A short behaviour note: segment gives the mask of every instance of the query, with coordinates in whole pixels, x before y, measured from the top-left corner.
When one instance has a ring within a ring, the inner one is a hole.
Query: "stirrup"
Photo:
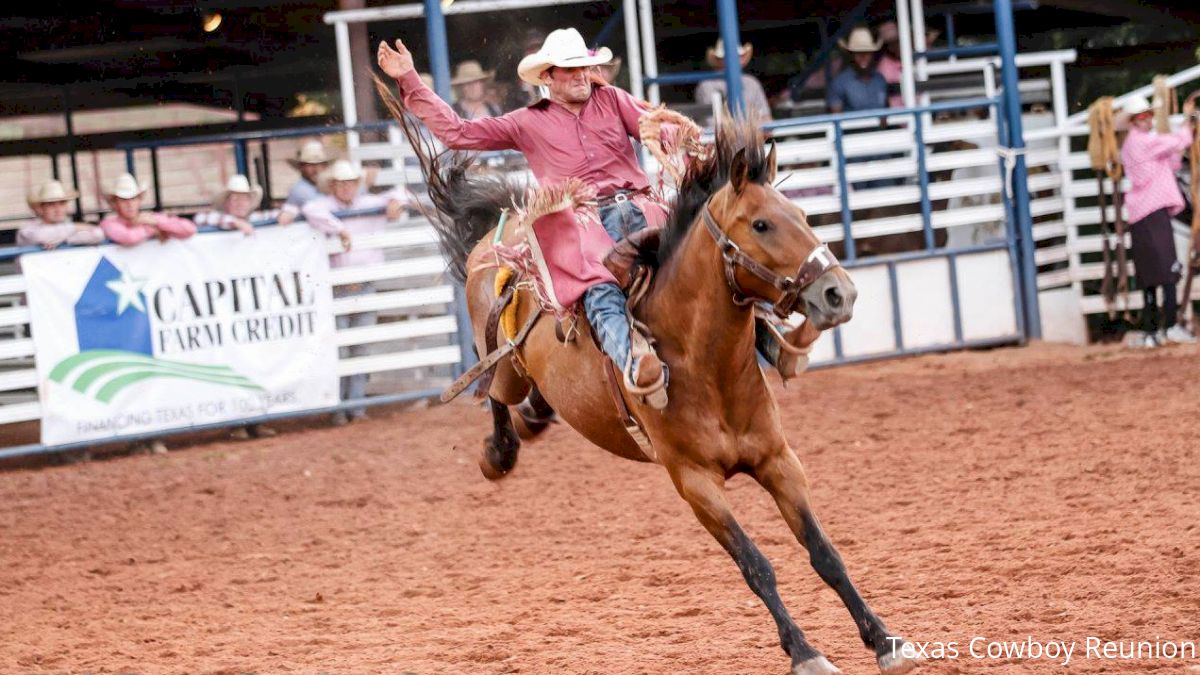
[[[663,410],[668,405],[668,397],[666,389],[666,376],[667,372],[664,364],[660,361],[660,375],[653,383],[641,387],[637,386],[633,377],[632,354],[623,370],[624,385],[628,393],[637,397],[645,404],[657,410]]]
[[[761,322],[775,348],[774,353],[764,347],[764,355],[771,364],[780,374],[784,382],[805,372],[809,364],[809,355],[812,349],[811,344],[806,347],[798,347],[790,343],[782,329],[787,329],[788,334],[802,329],[802,326],[792,326],[773,316],[769,316],[764,312],[759,312],[756,307],[756,320]],[[785,363],[788,367],[785,371]]]

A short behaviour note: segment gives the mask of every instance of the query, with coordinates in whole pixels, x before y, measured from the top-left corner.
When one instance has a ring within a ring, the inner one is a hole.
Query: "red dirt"
[[[474,462],[487,422],[484,411],[458,403],[425,410],[391,413],[349,428],[312,430],[254,442],[213,444],[172,453],[0,474],[0,626],[0,672],[273,673],[785,673],[788,667],[768,614],[743,583],[734,565],[695,521],[659,467],[618,460],[561,427],[525,448],[516,472],[500,484],[486,483]],[[893,630],[917,641],[956,641],[961,657],[927,664],[918,672],[1058,672],[1053,661],[972,659],[966,652],[970,637],[1079,641],[1070,672],[1186,672],[1198,661],[1106,661],[1082,655],[1085,638],[1200,640],[1198,456],[1196,411],[1200,393],[1200,349],[1179,347],[1143,355],[1115,348],[1036,347],[913,359],[813,372],[781,394],[790,437],[810,473],[816,508],[862,591]],[[814,645],[848,673],[878,672],[836,596],[822,585],[766,495],[746,478],[730,485],[741,522],[775,564],[782,596]]]

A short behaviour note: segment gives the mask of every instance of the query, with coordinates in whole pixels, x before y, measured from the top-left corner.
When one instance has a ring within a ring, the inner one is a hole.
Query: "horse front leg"
[[[903,639],[892,635],[878,616],[873,612],[850,579],[843,561],[810,508],[808,484],[802,465],[791,449],[785,446],[755,472],[756,479],[774,498],[783,516],[799,541],[808,550],[811,565],[824,582],[837,593],[849,611],[858,627],[863,643],[875,653],[880,670],[887,675],[898,675],[909,671],[918,665],[917,659],[902,654]]]
[[[782,647],[791,658],[791,675],[828,675],[841,672],[810,645],[787,611],[778,593],[774,571],[770,563],[736,522],[727,500],[724,487],[724,478],[721,474],[695,467],[681,468],[668,467],[677,489],[690,506],[701,523],[729,554],[734,560],[751,590],[763,601],[776,622]]]

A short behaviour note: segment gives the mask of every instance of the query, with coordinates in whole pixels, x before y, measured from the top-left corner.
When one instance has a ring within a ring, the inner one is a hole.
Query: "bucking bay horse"
[[[749,586],[771,613],[794,675],[815,675],[841,672],[810,644],[783,604],[771,564],[736,521],[726,494],[725,482],[738,473],[748,474],[771,494],[819,576],[840,596],[883,673],[905,673],[917,664],[861,596],[813,510],[804,468],[782,432],[781,413],[756,356],[753,300],[770,306],[783,316],[799,310],[816,329],[827,329],[849,320],[857,293],[847,272],[829,257],[814,267],[813,260],[829,255],[807,224],[804,212],[771,186],[776,172],[774,145],[768,154],[760,130],[753,123],[726,122],[711,148],[689,166],[662,234],[652,286],[635,309],[635,317],[647,325],[670,372],[670,403],[657,411],[621,390],[613,397],[605,358],[592,341],[586,320],[579,319],[575,339],[566,339],[552,314],[530,324],[530,313],[541,311],[538,300],[527,289],[520,289],[516,324],[522,326],[524,341],[498,363],[487,394],[495,428],[480,464],[492,479],[514,468],[520,443],[508,407],[522,403],[532,391],[589,441],[621,457],[660,463],[701,523],[733,558]],[[571,198],[571,188],[544,188],[527,201],[524,188],[472,169],[472,155],[435,153],[418,138],[394,97],[384,87],[380,92],[403,126],[423,165],[436,213],[432,214],[452,271],[465,279],[466,298],[479,354],[486,356],[484,334],[497,297],[497,258],[493,248],[502,210],[525,203],[516,213],[531,219]],[[507,245],[519,245],[529,223],[508,221],[498,240]],[[620,406],[636,419],[653,449],[647,453],[628,430]]]

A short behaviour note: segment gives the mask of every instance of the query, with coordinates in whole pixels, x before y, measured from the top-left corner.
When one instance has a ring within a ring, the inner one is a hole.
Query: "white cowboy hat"
[[[718,40],[715,46],[707,49],[706,54],[706,61],[715,68],[720,68],[725,58],[724,40]],[[747,65],[753,53],[753,47],[751,43],[747,42],[740,45],[738,50],[739,60],[742,66]]]
[[[457,86],[477,81],[494,79],[495,70],[488,71],[484,71],[480,63],[474,60],[469,60],[458,64],[454,76],[451,81],[451,85]]]
[[[556,29],[548,35],[539,50],[524,57],[518,65],[518,73],[520,78],[527,83],[537,86],[541,85],[541,76],[549,67],[582,67],[603,64],[612,60],[612,51],[606,47],[602,47],[594,52],[588,49],[583,38],[575,28]]]
[[[252,210],[257,209],[261,202],[263,195],[263,187],[256,185],[252,186],[246,176],[239,174],[230,177],[222,191],[218,192],[213,201],[213,208],[219,210],[224,210],[226,201],[231,193],[250,194],[253,202]]]
[[[57,202],[68,201],[74,199],[79,195],[75,190],[67,190],[59,180],[49,180],[32,188],[27,198],[27,203],[32,207],[39,204]]]
[[[1153,111],[1154,107],[1146,97],[1141,95],[1134,95],[1129,98],[1121,105],[1120,113],[1126,120],[1143,113]]]
[[[294,159],[289,158],[287,161],[293,168],[297,168],[302,164],[324,164],[331,161],[325,152],[324,146],[320,141],[314,140],[306,143],[301,147]]]
[[[880,51],[882,44],[874,39],[869,28],[860,26],[853,29],[850,34],[848,40],[843,39],[838,41],[841,48],[849,52],[856,53],[871,53]]]
[[[356,165],[345,159],[334,162],[328,176],[329,181],[358,181],[362,176],[362,172]]]
[[[148,185],[140,183],[133,175],[126,173],[118,177],[105,192],[105,196],[126,199],[133,199],[145,193],[148,189]]]

